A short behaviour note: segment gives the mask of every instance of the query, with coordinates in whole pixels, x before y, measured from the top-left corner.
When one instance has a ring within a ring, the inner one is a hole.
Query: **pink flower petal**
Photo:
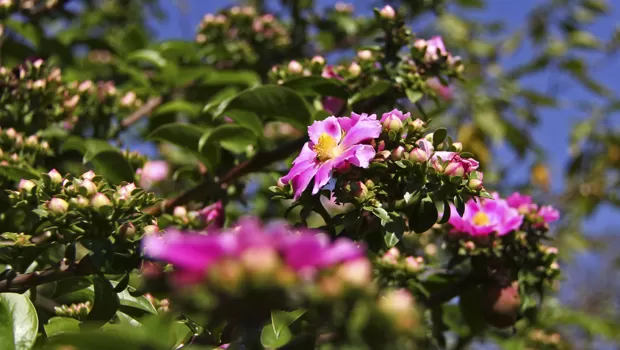
[[[308,132],[310,139],[313,144],[318,144],[320,136],[325,133],[330,136],[334,139],[336,143],[340,142],[342,135],[342,130],[339,123],[337,117],[332,116],[320,121],[316,121],[308,128]]]

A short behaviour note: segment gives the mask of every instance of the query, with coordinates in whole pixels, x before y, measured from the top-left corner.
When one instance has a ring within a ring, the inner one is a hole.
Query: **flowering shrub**
[[[550,198],[537,189],[501,195],[514,184],[501,177],[486,142],[507,137],[517,151],[536,149],[518,129],[535,118],[532,107],[510,99],[515,89],[525,98],[553,103],[505,78],[498,56],[480,54],[496,48],[475,36],[488,25],[470,26],[438,3],[402,1],[402,7],[382,6],[370,16],[356,16],[352,5],[341,3],[319,12],[312,1],[282,1],[280,17],[268,1],[256,1],[254,6],[235,6],[204,15],[191,41],[174,40],[150,44],[137,19],[149,1],[116,1],[65,8],[66,1],[0,1],[0,15],[5,21],[7,50],[18,52],[0,68],[0,314],[4,321],[0,337],[10,348],[95,349],[462,349],[483,339],[511,348],[563,348],[564,323],[576,323],[582,314],[562,308],[553,297],[561,277],[559,257],[581,241],[563,241],[564,222],[572,218],[540,200]],[[452,35],[414,35],[408,22],[433,11]],[[68,25],[67,12],[90,13],[94,16],[55,34],[42,29],[49,23]],[[534,72],[551,57],[521,69]],[[494,94],[479,94],[482,85],[495,88]],[[543,168],[532,180],[542,182],[547,175]],[[504,113],[519,116],[519,123],[505,120]],[[336,63],[333,52],[346,48]],[[555,65],[575,69],[576,62]],[[16,32],[28,45],[12,39]]]

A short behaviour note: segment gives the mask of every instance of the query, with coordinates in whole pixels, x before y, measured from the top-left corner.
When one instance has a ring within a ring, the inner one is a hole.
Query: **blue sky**
[[[548,160],[552,173],[554,192],[561,192],[563,185],[563,170],[569,158],[569,135],[572,125],[582,119],[582,116],[570,114],[562,110],[549,110],[543,113],[540,126],[533,131],[534,137],[547,152]],[[164,23],[151,23],[159,40],[176,38],[192,40],[196,27],[205,13],[214,12],[223,7],[238,4],[238,1],[200,0],[162,0],[161,5],[168,18]],[[536,1],[490,0],[487,10],[481,13],[470,13],[477,18],[503,20],[513,29],[525,27],[525,19]],[[620,60],[606,60],[593,72],[594,76],[615,92],[620,90]],[[618,214],[618,210],[608,207],[602,207],[585,224],[589,232],[595,232],[610,228],[614,225],[613,218]],[[607,40],[620,18],[616,8],[611,15],[599,20],[588,28],[593,34]],[[561,103],[570,103],[589,94],[571,81],[562,81],[560,83],[563,93],[560,99]],[[538,89],[546,87],[550,78],[554,78],[549,73],[527,80],[528,85]],[[532,48],[524,47],[504,64],[511,66],[532,55]],[[517,161],[515,170],[508,180],[514,180],[528,175],[528,169],[526,163]],[[505,162],[515,162],[501,145],[496,152]],[[349,1],[361,9],[368,9],[368,0]],[[337,1],[329,0],[317,0],[318,5],[322,7],[332,6]]]

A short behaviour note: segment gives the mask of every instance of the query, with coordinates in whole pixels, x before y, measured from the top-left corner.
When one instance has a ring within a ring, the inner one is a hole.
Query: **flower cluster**
[[[2,0],[0,3],[0,14],[4,16],[12,12],[16,11],[20,11],[26,14],[35,13],[39,13],[44,11],[48,11],[56,7],[61,2],[58,0]]]
[[[7,234],[3,234],[3,238],[10,240],[17,235],[10,232],[28,235],[33,243],[44,244],[56,241],[65,242],[73,242],[80,237],[89,237],[89,238],[114,236],[119,244],[124,241],[132,242],[138,240],[147,226],[151,224],[152,219],[141,210],[156,203],[154,196],[144,192],[132,183],[125,183],[114,187],[91,171],[85,173],[78,177],[63,177],[58,171],[53,170],[36,180],[20,180],[16,191],[9,191],[8,200],[12,207],[9,212],[12,217],[23,217],[25,220],[3,222]]]
[[[220,201],[211,204],[199,209],[191,209],[186,206],[176,206],[173,210],[172,214],[163,214],[159,219],[159,225],[164,228],[170,226],[174,226],[183,229],[196,229],[215,228],[217,229],[223,227],[225,219],[224,204]]]
[[[96,83],[91,81],[63,83],[61,70],[41,59],[27,61],[12,69],[0,67],[0,102],[5,106],[0,113],[0,123],[5,127],[12,127],[27,134],[41,133],[49,127],[58,127],[74,134],[83,135],[94,132],[95,137],[107,138],[116,126],[112,124],[112,119],[119,119],[127,113],[140,106],[141,102],[133,91],[128,92],[124,95],[119,92],[112,82],[100,82]],[[93,122],[100,126],[91,131]],[[55,106],[55,108],[44,108],[40,106]]]
[[[53,153],[48,142],[34,135],[27,136],[22,133],[18,132],[13,128],[4,129],[0,128],[0,166],[12,166],[20,168],[30,168],[31,166],[39,164],[41,160],[52,155]]]
[[[353,242],[343,239],[331,243],[327,236],[308,230],[295,230],[283,223],[274,222],[264,226],[254,219],[244,218],[232,228],[219,231],[210,229],[209,234],[191,233],[186,234],[172,229],[162,236],[149,235],[143,240],[144,253],[151,258],[165,261],[174,265],[177,281],[185,283],[198,283],[206,278],[210,279],[222,277],[223,270],[236,269],[239,279],[244,275],[251,279],[259,276],[264,281],[283,277],[294,280],[310,277],[320,270],[364,257],[364,250]]]
[[[83,303],[79,303],[68,305],[63,305],[54,307],[54,310],[57,316],[69,317],[74,318],[80,320],[85,319],[88,314],[92,308],[91,302],[87,301]]]
[[[203,46],[202,53],[211,61],[216,62],[222,68],[230,68],[240,64],[255,64],[259,59],[280,58],[289,47],[291,42],[290,35],[286,27],[274,16],[270,14],[259,14],[254,7],[241,7],[235,6],[229,9],[223,10],[216,15],[206,14],[199,26],[195,41]]]

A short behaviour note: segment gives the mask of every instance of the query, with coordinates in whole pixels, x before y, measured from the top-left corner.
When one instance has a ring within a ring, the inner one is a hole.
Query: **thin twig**
[[[163,102],[163,98],[161,96],[157,96],[149,99],[145,104],[120,123],[124,130],[139,121],[143,117],[148,115]]]
[[[71,277],[90,275],[94,270],[88,258],[84,258],[78,263],[73,263],[69,264],[66,260],[61,261],[59,266],[40,271],[36,271],[31,273],[17,274],[16,276],[0,281],[0,293],[7,292],[22,293],[33,287],[43,284]]]

